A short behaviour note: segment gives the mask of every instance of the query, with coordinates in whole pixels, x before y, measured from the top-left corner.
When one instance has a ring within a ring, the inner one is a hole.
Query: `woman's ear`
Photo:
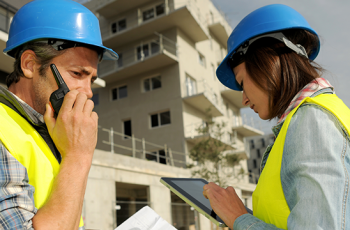
[[[25,78],[31,79],[37,71],[37,64],[38,66],[36,55],[33,50],[27,50],[23,52],[21,56],[21,68]]]

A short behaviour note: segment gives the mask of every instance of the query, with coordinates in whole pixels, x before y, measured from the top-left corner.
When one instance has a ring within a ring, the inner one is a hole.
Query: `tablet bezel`
[[[172,182],[175,181],[198,181],[203,182],[203,186],[208,183],[207,181],[201,178],[176,178],[162,177],[160,181],[173,192],[191,206],[195,208],[196,210],[204,215],[219,227],[227,227],[224,222],[220,219],[221,218],[214,213],[215,216],[213,216],[213,210],[211,209],[209,210],[206,206],[201,203],[195,198],[188,193],[183,189],[174,183]],[[219,218],[220,220],[215,219]]]

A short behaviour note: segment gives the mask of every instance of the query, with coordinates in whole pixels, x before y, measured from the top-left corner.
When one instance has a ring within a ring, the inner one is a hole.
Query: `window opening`
[[[126,19],[122,19],[122,20],[117,21],[111,24],[111,31],[112,33],[116,33],[126,29],[127,27]]]
[[[130,139],[128,138],[132,136],[132,131],[131,120],[128,120],[123,122],[124,128],[124,139]]]
[[[191,96],[197,94],[196,80],[191,77],[187,75],[186,78],[186,84],[187,96]]]
[[[118,58],[117,62],[118,68],[119,68],[123,66],[123,57],[122,53],[118,53],[119,58]]]
[[[200,53],[198,52],[199,61],[200,65],[203,65],[201,66],[206,67],[205,61],[205,57]]]
[[[149,154],[147,152],[146,157],[147,160],[157,162],[157,158],[159,157],[159,163],[163,164],[167,164],[166,162],[166,158],[165,151],[163,150],[157,150],[159,151],[154,151]]]
[[[261,156],[260,149],[257,149],[257,157],[260,158],[261,158]]]
[[[120,86],[122,87],[117,87],[112,89],[112,100],[118,100],[124,98],[128,97],[127,96],[127,86]]]
[[[162,4],[156,5],[156,6],[151,8],[144,11],[143,11],[142,15],[143,17],[143,21],[146,21],[159,16],[163,15],[165,12],[165,5],[163,2]]]
[[[145,92],[146,92],[160,88],[161,88],[162,84],[161,80],[161,76],[155,76],[157,77],[147,78],[149,79],[144,79],[143,85],[144,91]]]
[[[95,93],[97,94],[93,94],[93,97],[91,99],[94,103],[95,107],[96,106],[99,104],[99,94]]]
[[[142,60],[145,58],[155,54],[159,53],[160,49],[159,41],[157,40],[155,40],[149,43],[143,44],[142,46],[138,46],[136,49],[137,56],[137,60]]]
[[[169,124],[171,124],[170,110],[165,112],[159,113],[151,115],[151,126],[152,128]]]

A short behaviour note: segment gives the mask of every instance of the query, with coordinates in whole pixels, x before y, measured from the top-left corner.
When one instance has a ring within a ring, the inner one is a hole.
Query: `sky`
[[[249,13],[263,6],[276,3],[284,4],[293,8],[303,15],[309,23],[312,28],[317,32],[321,39],[321,48],[318,56],[315,61],[327,70],[323,76],[334,86],[336,94],[340,97],[347,106],[350,107],[350,56],[350,27],[348,24],[350,17],[349,11],[350,7],[350,1],[346,0],[281,0],[277,1],[271,0],[212,0],[215,6],[225,14],[228,21],[232,28],[233,28]],[[261,121],[262,129],[266,134],[271,133],[271,127],[276,124],[276,119],[269,122],[265,121]],[[254,117],[255,122],[261,119],[250,108],[242,109],[242,113]]]

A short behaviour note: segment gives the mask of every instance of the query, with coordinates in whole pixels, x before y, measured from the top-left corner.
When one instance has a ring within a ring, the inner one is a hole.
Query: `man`
[[[35,0],[22,7],[15,15],[10,28],[9,39],[4,53],[15,58],[14,71],[7,78],[8,91],[0,86],[0,225],[2,229],[84,229],[81,215],[88,174],[97,140],[98,115],[93,111],[91,84],[97,77],[97,66],[102,57],[106,59],[117,60],[118,56],[114,51],[103,46],[99,27],[98,20],[90,11],[83,6],[70,0]],[[52,62],[56,65],[70,91],[65,97],[57,118],[49,104],[50,94],[59,88],[49,67]]]

